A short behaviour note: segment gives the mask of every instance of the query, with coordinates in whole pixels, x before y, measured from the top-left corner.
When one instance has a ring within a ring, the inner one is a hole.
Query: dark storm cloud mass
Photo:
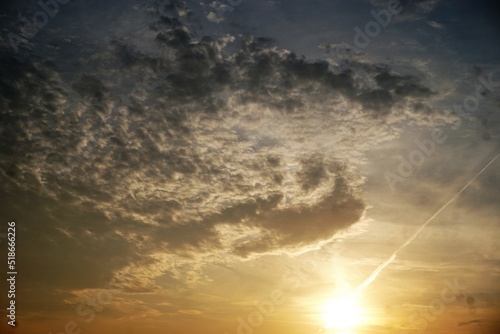
[[[102,278],[132,265],[146,266],[156,262],[155,253],[177,254],[225,252],[243,256],[290,249],[325,240],[359,220],[366,207],[357,192],[363,180],[345,160],[352,159],[360,164],[364,150],[397,134],[392,125],[407,117],[415,119],[433,112],[420,100],[436,94],[415,76],[397,73],[387,66],[353,61],[336,66],[323,61],[310,61],[287,50],[278,49],[271,39],[246,35],[238,38],[234,53],[225,53],[223,40],[192,33],[192,14],[181,2],[173,2],[160,9],[154,3],[133,9],[145,20],[138,32],[93,42],[94,55],[69,61],[56,55],[45,61],[35,53],[14,53],[4,44],[1,54],[1,164],[5,196],[12,205],[25,194],[41,197],[32,209],[44,219],[42,228],[36,216],[22,218],[34,242],[31,247],[43,249],[32,256],[35,263],[54,262],[61,274],[54,282],[52,276],[36,277],[57,284],[61,280],[75,288],[96,283],[66,279],[77,272],[99,268]],[[251,233],[226,242],[220,228],[239,230],[242,226],[251,229]],[[70,47],[83,48],[88,45],[80,35]],[[68,46],[61,43],[59,52],[64,55]],[[159,276],[169,266],[163,262],[165,268],[151,275]],[[65,256],[53,256],[64,248]],[[12,214],[23,216],[20,209]]]

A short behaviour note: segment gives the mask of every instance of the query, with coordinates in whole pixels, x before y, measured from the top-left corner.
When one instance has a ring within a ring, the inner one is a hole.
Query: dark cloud
[[[105,91],[107,90],[103,83],[98,79],[94,77],[87,75],[83,75],[72,85],[74,90],[83,96],[97,99],[98,101],[102,101]]]
[[[400,96],[428,96],[432,93],[429,88],[420,85],[415,77],[405,75],[401,75],[393,74],[386,71],[380,73],[375,76],[375,80],[379,86],[385,90]]]
[[[433,113],[433,109],[424,103],[418,102],[414,104],[413,109],[416,113],[428,114],[432,114]]]
[[[290,51],[278,48],[273,39],[246,35],[238,38],[232,54],[225,50],[220,39],[197,35],[188,11],[181,2],[174,1],[162,8],[145,6],[139,8],[143,18],[142,35],[124,34],[89,42],[66,35],[52,41],[61,51],[44,62],[36,53],[15,55],[4,49],[0,55],[3,66],[0,70],[1,119],[0,165],[5,197],[12,208],[28,199],[35,202],[31,216],[19,209],[11,214],[24,223],[26,240],[31,240],[27,263],[37,263],[28,271],[41,282],[69,289],[97,286],[110,276],[133,266],[147,266],[157,262],[149,256],[160,253],[189,257],[192,252],[205,253],[224,251],[242,256],[288,250],[331,238],[335,233],[356,223],[366,207],[357,193],[360,182],[357,173],[335,161],[357,156],[377,141],[365,130],[373,128],[372,118],[381,119],[380,140],[386,136],[391,121],[405,114],[400,105],[409,104],[418,112],[431,113],[420,100],[433,94],[416,76],[398,73],[386,67],[353,61],[341,65],[309,60]],[[259,232],[224,244],[220,226],[236,229],[245,227]],[[129,282],[131,291],[152,288],[136,277]],[[45,274],[33,275],[47,262],[51,263]],[[171,268],[164,263],[162,269],[152,275],[160,275]],[[90,49],[96,52],[90,57],[84,57]],[[74,39],[79,42],[67,44],[61,42]],[[65,59],[72,52],[74,59]]]
[[[321,156],[315,156],[302,159],[301,164],[301,170],[298,174],[298,177],[301,184],[302,189],[306,191],[312,190],[318,186],[327,176],[326,168],[323,163],[323,160]]]
[[[345,180],[340,176],[335,179],[334,188],[329,195],[316,205],[309,207],[299,207],[283,210],[276,210],[257,218],[256,225],[265,229],[263,237],[256,240],[246,241],[235,247],[235,252],[240,255],[245,256],[251,253],[260,253],[282,248],[302,246],[332,237],[335,233],[348,227],[359,220],[365,208],[363,201],[356,197]]]

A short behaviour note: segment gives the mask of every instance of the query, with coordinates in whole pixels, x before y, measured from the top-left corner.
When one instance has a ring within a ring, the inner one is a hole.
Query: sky
[[[157,0],[153,1],[9,0],[0,3],[0,254],[4,276],[8,278],[8,222],[15,222],[15,297],[9,297],[10,281],[0,280],[0,333],[89,334],[184,333],[225,334],[302,334],[325,333],[356,334],[406,333],[491,334],[500,333],[500,28],[500,7],[496,1],[406,0]],[[9,317],[12,300],[15,304],[15,322]]]

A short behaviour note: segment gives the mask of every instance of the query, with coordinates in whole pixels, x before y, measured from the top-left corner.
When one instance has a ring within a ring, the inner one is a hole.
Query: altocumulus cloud
[[[42,250],[25,255],[34,263],[50,263],[60,274],[56,277],[49,270],[37,277],[38,282],[71,289],[94,288],[115,274],[128,277],[122,288],[132,292],[145,292],[160,288],[153,279],[168,272],[175,278],[190,274],[194,280],[203,263],[292,250],[330,239],[337,232],[359,221],[366,207],[359,194],[364,181],[356,168],[364,163],[364,153],[377,145],[398,135],[400,121],[425,122],[433,111],[425,102],[440,94],[427,86],[425,74],[398,73],[388,65],[351,60],[340,64],[309,60],[288,50],[278,48],[272,39],[248,35],[215,37],[198,35],[194,14],[180,1],[160,5],[153,3],[129,8],[140,27],[133,31],[116,28],[111,38],[103,37],[91,42],[82,36],[46,34],[52,37],[47,59],[31,51],[14,55],[8,47],[3,48],[0,86],[2,133],[0,148],[4,199],[12,204],[13,212],[25,218],[26,237],[33,243],[28,247]],[[34,214],[23,213],[14,203],[22,198],[30,199]],[[68,60],[69,48],[91,56]],[[136,89],[146,76],[151,81]],[[96,275],[77,275],[90,270]],[[435,114],[437,120],[448,121]]]

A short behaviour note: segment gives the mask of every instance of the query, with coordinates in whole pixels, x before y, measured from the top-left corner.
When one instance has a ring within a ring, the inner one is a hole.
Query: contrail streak
[[[407,241],[400,246],[389,258],[375,269],[370,276],[366,279],[355,289],[354,294],[356,296],[358,295],[377,278],[381,271],[385,269],[389,264],[393,262],[399,252],[411,243],[422,231],[425,227],[447,207],[455,200],[493,163],[500,155],[499,153],[483,168],[453,197],[446,203],[424,223],[409,237]]]

